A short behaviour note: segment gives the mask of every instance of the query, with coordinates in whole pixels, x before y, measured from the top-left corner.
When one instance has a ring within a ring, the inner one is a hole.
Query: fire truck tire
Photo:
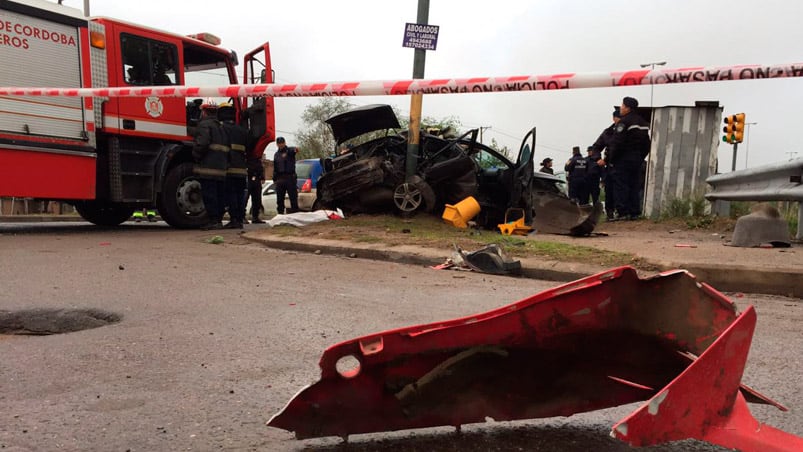
[[[164,220],[173,227],[187,229],[201,227],[209,222],[203,202],[200,182],[193,173],[193,163],[182,163],[170,169],[165,177],[161,192],[157,200],[157,206],[159,213]]]
[[[83,201],[75,203],[75,207],[82,218],[94,224],[101,226],[115,226],[120,224],[129,219],[134,212],[135,208],[129,205],[94,200],[96,201]]]

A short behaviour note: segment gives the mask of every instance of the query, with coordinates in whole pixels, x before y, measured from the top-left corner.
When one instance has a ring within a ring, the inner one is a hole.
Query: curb
[[[0,222],[5,223],[38,223],[61,222],[84,222],[85,220],[79,216],[63,215],[0,215]]]
[[[646,263],[657,266],[659,272],[678,269],[684,269],[693,274],[700,282],[708,285],[721,292],[740,292],[779,295],[790,297],[803,297],[803,270],[791,269],[766,270],[737,266],[714,266],[665,262],[653,262],[645,259]],[[448,251],[416,247],[399,247],[391,249],[332,240],[316,240],[304,242],[289,240],[285,237],[280,239],[272,239],[257,237],[251,231],[239,236],[246,240],[275,249],[351,257],[424,266],[440,265],[452,253]],[[521,277],[561,282],[572,281],[607,270],[607,268],[578,263],[540,260],[536,258],[521,259],[522,267]]]
[[[276,249],[350,257],[425,266],[431,266],[441,264],[451,255],[450,251],[416,247],[400,247],[392,249],[361,245],[349,242],[316,240],[311,242],[301,242],[285,239],[268,239],[254,236],[248,232],[239,236],[248,241]],[[522,271],[521,276],[529,278],[565,282],[571,281],[606,270],[601,268],[579,264],[554,261],[540,261],[536,264],[535,259],[522,259]]]

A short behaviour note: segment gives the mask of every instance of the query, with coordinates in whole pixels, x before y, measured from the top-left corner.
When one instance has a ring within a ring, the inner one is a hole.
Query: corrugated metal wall
[[[717,163],[717,154],[722,108],[718,106],[692,107],[667,106],[655,108],[651,132],[652,142],[645,190],[644,215],[653,218],[659,217],[666,204],[675,199],[688,199],[701,198],[707,190],[706,178],[716,173]]]

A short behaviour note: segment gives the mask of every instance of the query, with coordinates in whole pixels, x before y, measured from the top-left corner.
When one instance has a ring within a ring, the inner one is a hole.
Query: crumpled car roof
[[[379,130],[396,129],[402,128],[391,106],[383,104],[373,104],[360,107],[333,116],[324,121],[331,127],[333,135],[338,145],[348,140],[367,133]]]

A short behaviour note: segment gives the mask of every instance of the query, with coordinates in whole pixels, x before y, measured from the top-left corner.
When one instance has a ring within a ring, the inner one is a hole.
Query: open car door
[[[255,96],[241,99],[241,110],[247,113],[242,117],[247,120],[247,126],[249,130],[249,142],[252,156],[261,158],[267,145],[276,139],[275,122],[274,98],[266,96]],[[261,84],[274,82],[274,74],[272,69],[269,43],[267,42],[246,54],[244,61],[243,84]]]
[[[531,188],[534,169],[534,156],[536,133],[536,129],[534,126],[525,136],[522,141],[515,167],[513,182],[511,188],[511,204],[514,204],[519,198],[525,213],[525,219],[528,224],[532,221],[533,205],[533,197]]]

